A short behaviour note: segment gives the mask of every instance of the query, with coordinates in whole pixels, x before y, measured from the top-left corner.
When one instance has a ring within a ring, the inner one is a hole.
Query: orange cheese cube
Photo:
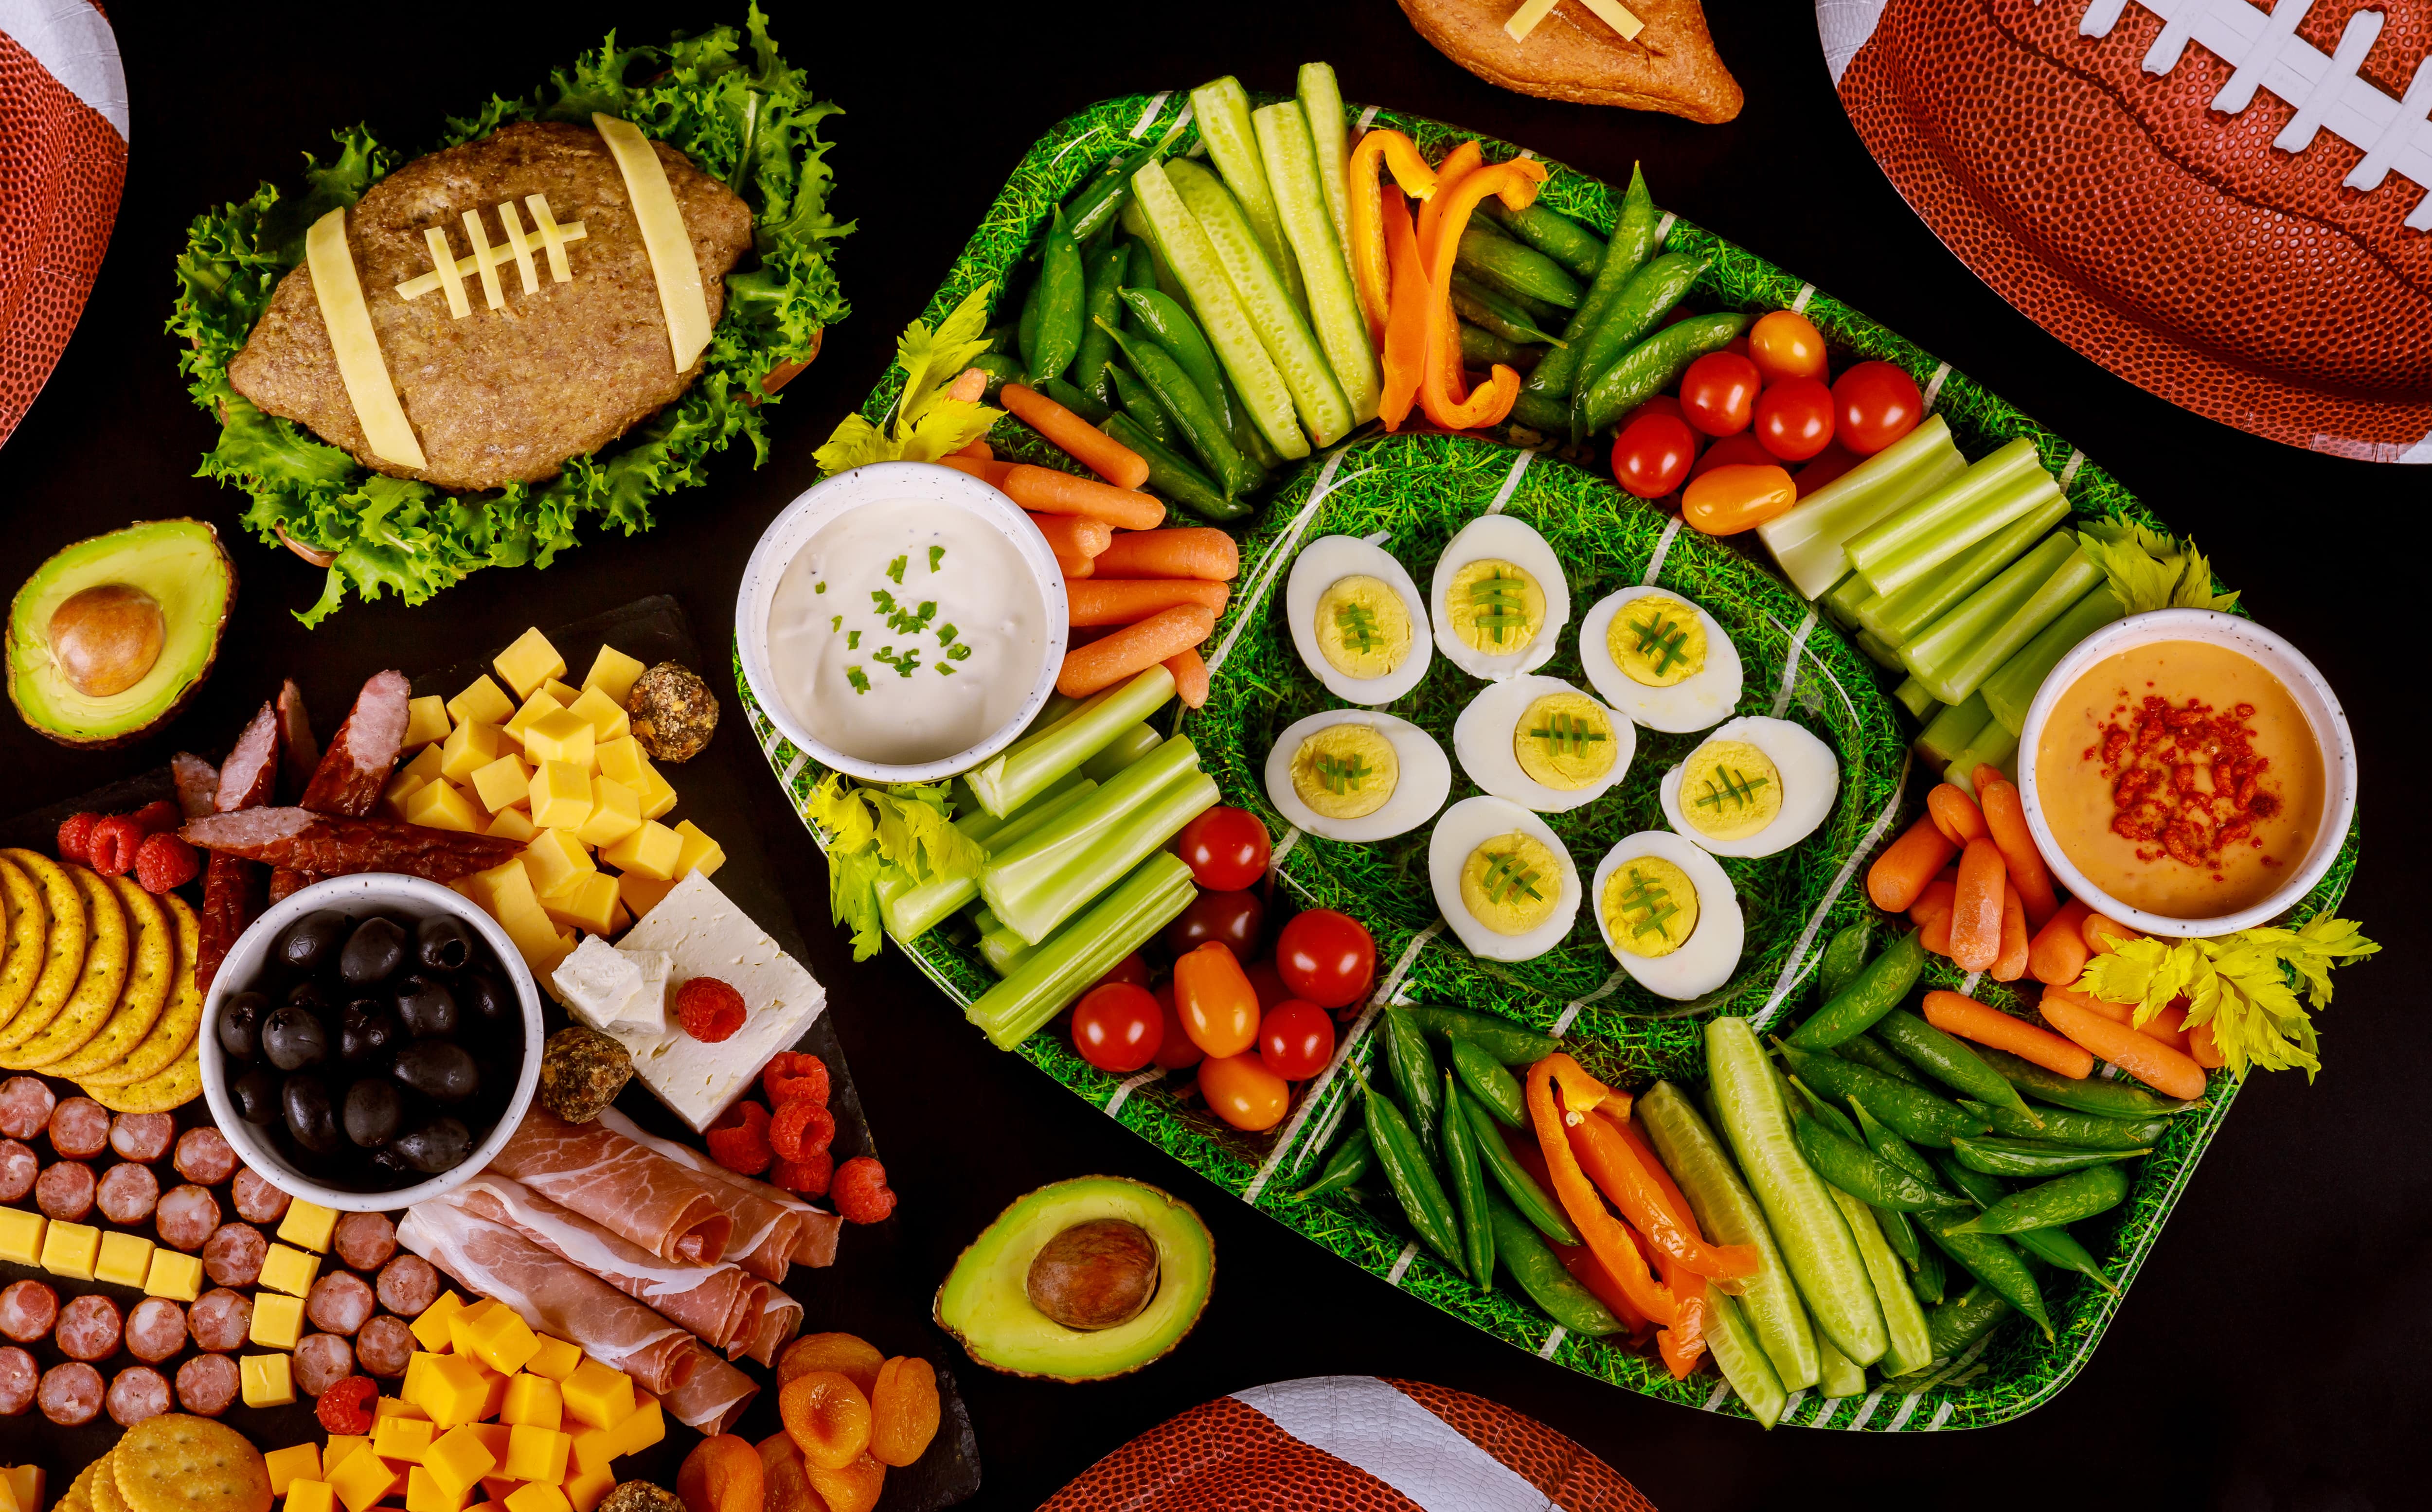
[[[462,1352],[440,1357],[429,1369],[419,1403],[440,1427],[448,1428],[480,1420],[487,1395],[486,1383],[477,1363]]]
[[[515,713],[515,704],[490,676],[484,674],[446,703],[446,711],[456,724],[480,722],[497,726],[504,725]]]
[[[505,1504],[509,1512],[570,1512],[571,1504],[566,1493],[556,1482],[527,1484],[517,1488],[506,1498]]]
[[[323,1470],[320,1445],[308,1441],[266,1453],[262,1458],[270,1478],[271,1493],[274,1497],[286,1496],[294,1481],[321,1481]]]
[[[499,1305],[467,1325],[466,1334],[471,1352],[504,1376],[520,1370],[538,1349],[538,1337],[522,1318],[510,1309]]]
[[[571,1445],[571,1436],[557,1430],[518,1424],[511,1428],[509,1450],[504,1462],[506,1474],[522,1480],[545,1482],[554,1487],[565,1480]]]
[[[348,1457],[359,1451],[368,1450],[370,1443],[369,1436],[330,1435],[322,1451],[323,1479],[333,1475]]]
[[[660,1442],[666,1436],[665,1420],[660,1399],[637,1387],[635,1393],[637,1404],[634,1410],[607,1431],[610,1435],[615,1454],[619,1457],[636,1453]]]
[[[376,1419],[372,1438],[372,1451],[379,1458],[420,1464],[434,1440],[435,1427],[431,1421],[399,1416]]]
[[[478,1432],[469,1426],[458,1426],[433,1441],[422,1458],[420,1468],[431,1475],[444,1496],[461,1506],[482,1477],[497,1468],[498,1460]]]
[[[431,1415],[416,1404],[398,1399],[382,1397],[375,1401],[375,1421],[392,1417],[407,1419],[428,1422]],[[325,1470],[329,1468],[325,1462]]]
[[[577,1429],[570,1433],[569,1466],[572,1470],[593,1470],[609,1469],[616,1456],[616,1438],[612,1429],[593,1427]]]
[[[466,1496],[449,1494],[443,1481],[424,1466],[416,1465],[408,1469],[406,1512],[462,1512],[467,1502]]]
[[[485,1420],[495,1418],[499,1410],[512,1377],[484,1368],[482,1371],[483,1397],[477,1420]]]
[[[574,1512],[593,1512],[616,1486],[617,1479],[612,1470],[583,1470],[571,1476],[563,1484],[563,1494]]]
[[[329,1474],[329,1486],[347,1512],[366,1512],[382,1499],[400,1481],[394,1468],[375,1452],[354,1453]]]
[[[585,1360],[561,1386],[566,1413],[589,1427],[612,1427],[635,1408],[632,1380],[627,1375],[595,1359]]]
[[[291,1482],[285,1494],[287,1512],[334,1512],[334,1491],[328,1483],[317,1481]]]
[[[557,1382],[545,1374],[522,1373],[511,1379],[499,1411],[500,1422],[557,1431],[562,1425],[563,1403]],[[527,1363],[527,1372],[537,1369],[540,1355],[549,1346],[562,1341],[539,1339],[532,1359]],[[551,1476],[551,1480],[561,1480],[563,1476]]]
[[[585,1357],[579,1346],[554,1336],[543,1335],[540,1338],[540,1347],[527,1366],[527,1371],[557,1384],[571,1374]]]

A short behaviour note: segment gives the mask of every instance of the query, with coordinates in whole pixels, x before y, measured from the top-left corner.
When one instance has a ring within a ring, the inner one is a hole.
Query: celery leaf
[[[897,342],[897,360],[906,376],[890,421],[881,427],[857,414],[847,415],[813,458],[823,473],[833,474],[869,462],[897,460],[936,461],[986,435],[1002,412],[981,403],[947,396],[947,388],[988,345],[985,323],[991,284],[984,284],[971,294],[933,330],[918,320],[906,327]]]
[[[2321,1065],[2311,1011],[2328,1007],[2332,995],[2332,968],[2379,952],[2381,946],[2364,937],[2356,922],[2322,914],[2295,930],[2274,927],[2250,929],[2221,937],[2167,941],[2150,938],[2122,941],[2111,952],[2090,958],[2075,987],[2105,1001],[2134,1005],[2133,1024],[2140,1028],[2175,1000],[2187,1002],[2185,1028],[2210,1027],[2215,1044],[2231,1074],[2241,1079],[2251,1066],[2266,1069],[2304,1068],[2310,1082]]]
[[[896,880],[915,886],[934,880],[975,877],[987,858],[981,848],[954,828],[945,783],[899,783],[878,788],[852,781],[833,772],[815,786],[802,804],[802,814],[824,835],[830,868],[832,920],[851,929],[855,961],[877,954],[882,945],[880,882]]]
[[[2175,607],[2233,611],[2239,596],[2235,592],[2215,596],[2210,564],[2191,541],[2182,544],[2178,539],[2130,521],[2105,520],[2079,531],[2078,540],[2089,561],[2099,568],[2127,614]]]

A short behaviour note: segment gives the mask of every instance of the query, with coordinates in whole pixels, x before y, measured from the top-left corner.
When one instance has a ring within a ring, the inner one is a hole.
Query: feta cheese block
[[[746,1005],[745,1024],[727,1039],[713,1045],[693,1039],[668,1013],[664,1030],[656,1034],[626,1029],[608,1030],[631,1051],[637,1077],[698,1134],[751,1086],[772,1054],[791,1048],[824,1007],[824,988],[701,872],[684,876],[628,933],[618,949],[629,955],[662,951],[667,958],[665,995],[669,998],[693,977],[713,977],[735,988]]]
[[[633,999],[643,989],[643,972],[633,959],[598,935],[589,935],[559,964],[550,977],[556,994],[579,1020],[602,1032],[614,1032]]]
[[[666,1009],[672,962],[666,950],[633,949],[621,946],[620,950],[640,971],[639,986],[617,1014],[612,1029],[656,1037],[668,1030]]]

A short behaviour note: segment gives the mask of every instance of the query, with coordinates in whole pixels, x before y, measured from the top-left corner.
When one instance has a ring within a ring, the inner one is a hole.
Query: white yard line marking
[[[1416,1256],[1418,1246],[1414,1242],[1406,1244],[1385,1276],[1389,1285],[1397,1285]]]
[[[1504,480],[1486,510],[1486,514],[1497,514],[1504,511],[1517,487],[1522,476],[1538,454],[1535,450],[1522,449],[1515,458]]]
[[[1778,1013],[1804,973],[1801,963],[1832,907],[1857,869],[1881,840],[1899,813],[1912,757],[1904,753],[1902,769],[1889,799],[1836,875],[1826,895],[1813,912],[1773,991],[1763,1007],[1751,1018],[1751,1028],[1762,1031]]]
[[[1674,541],[1680,531],[1683,522],[1680,516],[1674,515],[1668,519],[1652,554],[1647,570],[1642,579],[1641,586],[1650,587],[1655,586]]]
[[[1553,1025],[1551,1032],[1556,1037],[1562,1035],[1575,1019],[1581,1009],[1588,1004],[1601,1000],[1614,992],[1628,978],[1627,973],[1616,967],[1601,985],[1587,995],[1567,1004]]]
[[[1732,1396],[1732,1389],[1728,1381],[1718,1381],[1714,1389],[1702,1405],[1701,1410],[1712,1412],[1718,1411]]]
[[[1809,637],[1817,623],[1816,612],[1811,606],[1792,637],[1772,709],[1772,716],[1779,720],[1785,715],[1794,690],[1799,660]]]
[[[1568,1335],[1565,1327],[1558,1324],[1554,1327],[1545,1342],[1537,1352],[1540,1358],[1551,1360],[1563,1338]]]
[[[1278,869],[1285,859],[1304,836],[1304,832],[1296,827],[1289,828],[1281,839],[1271,848],[1270,871]]]
[[[1152,96],[1144,111],[1127,134],[1127,139],[1138,140],[1154,121],[1171,95],[1171,91],[1161,91]]]
[[[794,780],[808,763],[808,754],[798,750],[793,761],[789,764],[781,778],[781,786],[790,791]]]
[[[1313,520],[1324,500],[1337,485],[1336,477],[1345,448],[1339,447],[1327,456],[1308,499],[1286,530],[1275,539],[1254,570],[1250,591],[1241,602],[1232,626],[1215,654],[1207,661],[1210,677],[1219,669],[1244,630],[1253,622],[1283,564],[1296,551],[1300,536]],[[1347,482],[1375,469],[1362,469],[1341,481]]]
[[[1925,388],[1922,395],[1924,410],[1929,414],[1933,412],[1942,386],[1952,369],[1948,361],[1939,363]]]
[[[1844,1399],[1836,1397],[1827,1397],[1819,1403],[1818,1409],[1809,1421],[1809,1426],[1822,1428],[1837,1409],[1839,1404]]]
[[[1951,1400],[1945,1399],[1927,1426],[1927,1431],[1936,1431],[1942,1429],[1952,1414],[1955,1405]]]
[[[1799,293],[1788,308],[1795,312],[1803,313],[1816,291],[1813,283],[1803,283]]]
[[[1659,250],[1664,247],[1677,220],[1677,216],[1674,212],[1666,211],[1660,220],[1654,235],[1654,244]]]
[[[1880,1386],[1866,1397],[1860,1410],[1845,1427],[1845,1431],[1859,1431],[1870,1420],[1887,1388]]]
[[[1960,992],[1961,996],[1972,998],[1974,992],[1983,976],[1983,972],[1969,972],[1964,980]]]
[[[1358,118],[1355,132],[1363,135],[1371,126],[1381,107],[1372,105],[1364,109]]]
[[[2082,450],[2073,447],[2059,476],[2058,484],[2065,495],[2086,458]]]
[[[1152,1067],[1122,1082],[1102,1111],[1110,1117],[1114,1117],[1135,1089],[1158,1079],[1165,1074],[1163,1068]]]

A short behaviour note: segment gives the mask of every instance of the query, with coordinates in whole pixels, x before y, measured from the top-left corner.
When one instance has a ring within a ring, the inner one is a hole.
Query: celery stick
[[[1996,719],[2014,734],[2021,732],[2026,713],[2047,677],[2065,655],[2096,630],[2125,616],[2123,609],[2107,583],[2087,593],[1987,679],[1979,692]]]
[[[1799,501],[1792,511],[1757,528],[1757,532],[1792,585],[1804,596],[1815,600],[1849,569],[1844,545],[1849,538],[1965,471],[1967,464],[1951,442],[1947,423],[1938,414],[1928,418],[1906,436]]]
[[[1206,230],[1182,200],[1164,166],[1150,162],[1135,174],[1133,202],[1139,205],[1183,294],[1236,388],[1257,429],[1284,461],[1308,456],[1311,446],[1293,417],[1293,395],[1232,285]]]
[[[1916,717],[1921,720],[1930,719],[1932,711],[1937,709],[1937,701],[1933,698],[1929,690],[1911,677],[1903,680],[1894,691],[1894,697]]]
[[[975,932],[981,936],[999,932],[1003,927],[992,912],[983,906],[971,915],[971,921]]]
[[[1348,208],[1347,160],[1349,148],[1345,109],[1332,65],[1322,61],[1303,64],[1297,74],[1297,98],[1310,131],[1321,187],[1339,246],[1348,248]]]
[[[1296,103],[1283,103],[1259,109],[1252,118],[1282,226],[1304,279],[1306,300],[1318,341],[1351,408],[1355,424],[1376,417],[1381,398],[1381,375],[1342,244],[1335,232],[1319,184],[1319,163],[1304,114]]]
[[[1172,838],[1190,819],[1216,804],[1218,792],[1214,780],[1199,769],[1194,748],[1186,737],[1173,736],[1071,810],[990,858],[980,876],[980,893],[1005,926],[1030,943],[1039,942],[1147,854]]]
[[[1973,773],[1978,765],[1991,765],[2002,769],[2007,776],[2015,777],[2015,761],[2018,747],[2018,736],[2001,726],[1998,720],[1988,720],[1984,729],[1964,752],[1954,758],[1945,770],[1945,779],[1974,797]]]
[[[1846,575],[1816,602],[1825,615],[1845,630],[1856,630],[1859,625],[1857,611],[1873,596],[1865,583],[1855,573]]]
[[[1900,650],[1870,631],[1862,629],[1853,632],[1853,640],[1869,658],[1887,670],[1900,670],[1902,666]]]
[[[2077,549],[2073,535],[2055,531],[1959,606],[1912,640],[1902,652],[1903,664],[1944,702],[1960,702],[1974,691],[1974,683],[1951,693],[1948,674],[1976,647],[2034,598],[2046,582]]]
[[[1971,696],[1968,700],[1944,706],[1939,714],[1928,723],[1916,741],[1918,756],[1931,766],[1941,767],[1956,758],[1983,732],[1991,716],[1984,697]]]
[[[1850,538],[1846,546],[1850,564],[1876,593],[1888,594],[1907,585],[2042,503],[2042,495],[2030,486],[2039,481],[2043,490],[2055,490],[2050,476],[2044,473],[2032,444],[2020,437],[1968,468],[1967,473]]]
[[[1857,622],[1897,647],[1909,642],[2025,552],[2069,511],[2056,489],[2044,505],[1981,542],[1946,565],[1892,595],[1874,595],[1856,608]]]
[[[1964,653],[1941,665],[1940,674],[1951,698],[1974,693],[1998,669],[2103,580],[2100,571],[2082,550],[2071,550],[2029,598],[1985,634],[1971,642]]]
[[[1261,344],[1283,379],[1301,420],[1319,445],[1330,445],[1353,426],[1349,403],[1300,310],[1292,302],[1236,200],[1217,176],[1195,163],[1185,161],[1169,165],[1166,177],[1201,229]]]
[[[1218,171],[1237,200],[1258,244],[1278,274],[1286,294],[1295,309],[1308,311],[1306,294],[1288,242],[1254,130],[1249,97],[1238,79],[1228,75],[1193,90],[1191,95],[1196,125]]]
[[[1099,693],[1048,726],[1035,730],[965,777],[976,799],[989,814],[1006,817],[1099,753],[1129,727],[1146,718],[1174,696],[1173,674],[1161,665],[1148,668],[1130,680]]]
[[[1097,781],[1106,781],[1157,747],[1163,739],[1145,722],[1126,728],[1081,767],[1081,774]]]
[[[1000,928],[982,934],[978,942],[978,948],[988,966],[1001,978],[1008,976],[1038,949],[1022,940],[1009,930]]]
[[[1085,913],[1014,966],[1012,973],[972,1002],[967,1014],[1000,1049],[1009,1049],[1035,1032],[1120,961],[1151,939],[1186,909],[1196,893],[1189,865],[1168,851],[1151,855]]]
[[[881,882],[877,887],[887,930],[901,943],[913,940],[979,896],[977,877],[933,880],[914,886],[898,880]],[[956,826],[992,856],[1033,832],[1097,789],[1097,781],[1077,776],[1069,778],[1010,817],[1001,819],[981,812],[956,821]],[[972,833],[974,827],[985,828],[988,833]]]

